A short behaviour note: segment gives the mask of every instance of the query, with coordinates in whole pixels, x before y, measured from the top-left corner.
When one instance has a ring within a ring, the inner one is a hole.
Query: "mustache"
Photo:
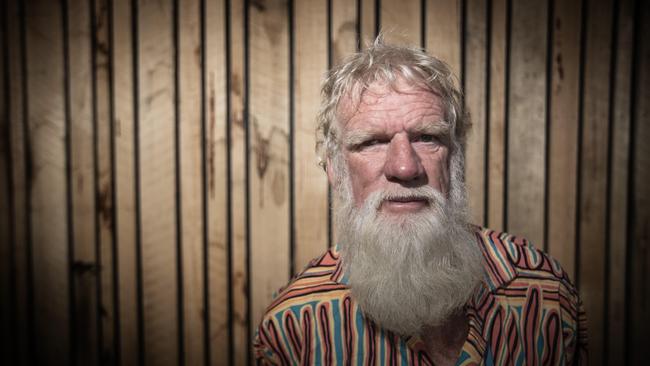
[[[381,204],[385,201],[399,201],[418,200],[425,201],[432,206],[443,206],[447,200],[443,194],[431,186],[425,186],[410,188],[398,186],[375,191],[367,198],[366,203],[370,203],[370,206],[378,209]]]

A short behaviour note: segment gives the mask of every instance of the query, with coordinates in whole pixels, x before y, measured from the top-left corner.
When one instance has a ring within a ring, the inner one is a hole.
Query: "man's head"
[[[439,324],[465,304],[480,279],[482,272],[480,251],[466,222],[466,209],[463,173],[463,156],[465,136],[469,125],[453,75],[444,63],[416,49],[386,45],[379,40],[373,46],[351,57],[331,71],[322,88],[323,100],[319,121],[318,149],[337,199],[336,223],[339,231],[343,262],[352,292],[366,314],[385,327],[404,334],[415,334],[424,327]]]
[[[321,165],[325,166],[328,159],[332,159],[335,153],[340,151],[342,121],[339,113],[343,103],[346,99],[349,104],[359,103],[361,96],[374,84],[379,83],[398,91],[400,79],[407,86],[420,88],[435,93],[440,99],[444,120],[447,124],[448,131],[453,140],[453,148],[462,154],[464,149],[466,135],[470,127],[469,119],[464,112],[461,93],[458,88],[456,78],[444,62],[428,55],[420,49],[396,46],[384,44],[380,36],[373,45],[362,52],[354,54],[329,72],[322,88],[322,105],[318,116],[317,137],[317,150]]]

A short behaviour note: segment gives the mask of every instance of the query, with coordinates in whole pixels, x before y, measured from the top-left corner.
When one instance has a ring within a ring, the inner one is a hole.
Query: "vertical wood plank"
[[[407,1],[393,0],[380,0],[381,16],[381,26],[382,30],[385,34],[386,41],[390,43],[419,47],[421,44],[421,18],[421,2],[414,0]]]
[[[294,2],[295,33],[294,63],[295,123],[293,140],[294,152],[295,202],[295,256],[294,269],[298,272],[312,259],[324,251],[328,245],[328,203],[326,174],[318,167],[315,152],[315,119],[319,106],[319,97],[320,81],[327,68],[328,57],[327,42],[327,0],[311,0]],[[351,33],[347,38],[356,38],[356,18],[332,28],[337,39]],[[351,14],[356,17],[356,9],[352,9]],[[331,6],[336,7],[338,2],[334,2]],[[354,3],[348,0],[348,4]],[[356,43],[351,47],[356,47]]]
[[[357,11],[356,2],[343,0],[331,0],[332,11],[331,18],[331,38],[332,42],[331,46],[332,60],[333,64],[341,63],[345,57],[355,52],[357,47]],[[327,55],[326,50],[324,55]],[[298,30],[295,31],[299,34]],[[320,31],[323,32],[322,28]]]
[[[486,53],[487,47],[487,11],[486,0],[468,0],[467,5],[466,32],[465,50],[466,56],[464,77],[466,88],[466,104],[471,114],[472,127],[467,140],[465,161],[466,171],[465,175],[471,216],[474,223],[480,225],[485,225],[485,154],[487,121],[486,110],[487,97],[486,92],[487,79],[486,70],[487,57]]]
[[[632,202],[634,206],[632,218],[633,222],[629,248],[634,248],[629,263],[630,269],[630,290],[629,294],[631,303],[629,318],[629,328],[627,350],[630,354],[627,364],[642,364],[646,355],[644,342],[650,335],[647,325],[650,324],[650,309],[648,298],[650,291],[650,190],[647,185],[650,180],[650,149],[647,143],[650,137],[650,46],[644,38],[650,31],[650,3],[640,1],[636,7],[636,39],[635,50],[636,54],[635,67],[636,85],[634,105],[634,120],[633,166]]]
[[[11,125],[11,147],[14,208],[12,214],[12,223],[14,231],[13,258],[15,265],[14,279],[15,297],[12,301],[12,306],[15,312],[13,326],[14,332],[15,360],[16,364],[27,364],[31,356],[28,347],[28,331],[29,327],[28,300],[30,286],[28,282],[28,224],[27,217],[28,213],[27,190],[27,174],[25,141],[27,137],[25,133],[25,101],[23,97],[24,90],[23,77],[26,66],[23,61],[23,55],[26,50],[21,46],[22,29],[21,3],[17,1],[6,1],[7,10],[6,17],[8,47],[9,89],[11,97],[9,104],[10,112],[9,118]]]
[[[205,117],[206,149],[205,154],[207,194],[206,201],[207,208],[208,256],[209,314],[209,343],[212,365],[227,365],[232,357],[229,353],[229,318],[228,247],[229,214],[228,201],[228,146],[226,142],[228,118],[227,114],[226,61],[226,17],[224,0],[206,2],[204,23],[205,33],[204,47],[206,68],[203,75],[205,86]],[[242,121],[240,117],[238,126],[241,133]],[[242,148],[240,157],[245,153]],[[237,208],[241,210],[242,205]]]
[[[99,266],[98,271],[101,291],[99,300],[101,309],[100,316],[100,354],[102,363],[109,363],[115,361],[114,333],[115,316],[113,290],[113,247],[114,243],[113,226],[113,201],[111,141],[111,130],[110,91],[109,26],[109,8],[107,0],[95,0],[94,6],[93,43],[94,61],[93,70],[95,79],[94,104],[95,131],[96,135],[95,148],[96,167],[95,188],[96,206],[96,223],[98,227],[98,248],[97,257]]]
[[[488,148],[487,187],[486,218],[488,227],[494,230],[504,231],[504,223],[505,168],[506,158],[505,154],[506,136],[506,74],[509,70],[506,70],[506,52],[508,39],[507,28],[507,0],[492,0],[492,9],[488,9],[491,17],[490,48],[489,73],[490,77],[489,94],[489,105]]]
[[[628,201],[628,186],[630,177],[629,166],[630,123],[631,119],[630,111],[631,99],[630,93],[631,87],[634,16],[633,1],[628,0],[619,2],[618,9],[618,37],[615,48],[611,51],[616,53],[615,85],[610,85],[614,90],[612,125],[609,130],[611,143],[610,154],[611,158],[608,172],[610,176],[609,215],[609,251],[607,259],[609,266],[609,291],[607,301],[608,311],[607,326],[607,352],[608,358],[604,361],[610,365],[625,360],[626,335],[625,330],[626,304],[629,300],[626,296],[626,285],[625,281],[627,248]]]
[[[230,17],[231,21],[230,40],[230,91],[230,114],[227,119],[230,126],[231,179],[230,183],[231,207],[231,241],[232,250],[231,265],[232,320],[233,348],[235,353],[231,356],[234,364],[246,364],[249,350],[249,327],[257,324],[251,324],[248,311],[250,304],[248,293],[251,280],[247,269],[248,253],[247,243],[249,239],[247,229],[248,206],[246,189],[247,181],[246,161],[247,157],[246,144],[246,135],[249,121],[245,115],[245,107],[248,83],[245,67],[245,16],[245,0],[231,0]]]
[[[446,62],[450,67],[454,75],[460,78],[461,66],[461,0],[427,0],[426,5],[426,24],[422,25],[425,27],[426,47],[428,53]]]
[[[268,0],[261,5],[253,3],[249,9],[250,33],[250,64],[249,138],[250,215],[251,315],[252,326],[257,325],[265,308],[271,300],[273,293],[286,284],[289,273],[289,196],[288,186],[289,178],[288,161],[289,157],[288,140],[289,112],[288,77],[288,22],[286,2],[282,0]]]
[[[88,1],[74,1],[69,3],[68,17],[69,53],[68,57],[70,70],[75,70],[69,75],[70,99],[70,139],[72,186],[72,209],[74,253],[73,271],[75,292],[74,306],[75,312],[75,327],[74,332],[77,342],[73,359],[78,364],[98,364],[97,335],[97,281],[98,269],[96,265],[95,236],[95,184],[93,150],[93,129],[91,43],[92,37],[89,18],[91,11]]]
[[[204,294],[203,237],[203,212],[202,155],[201,74],[200,5],[198,0],[191,0],[178,5],[178,35],[179,39],[178,62],[178,83],[179,111],[178,123],[180,164],[179,168],[180,192],[181,237],[182,249],[183,292],[184,356],[185,365],[204,365],[204,351],[203,324],[205,312],[203,298]]]
[[[33,1],[26,5],[27,29],[27,69],[30,100],[28,107],[29,130],[31,145],[31,197],[30,208],[32,217],[34,300],[34,318],[36,343],[34,353],[38,364],[69,365],[68,353],[70,344],[69,333],[68,290],[68,246],[65,159],[65,117],[63,94],[64,79],[61,8],[59,3],[48,1]]]
[[[230,91],[230,114],[229,118],[231,146],[231,212],[232,222],[231,226],[232,254],[232,325],[234,355],[232,356],[235,364],[242,364],[247,362],[250,321],[248,311],[250,306],[248,292],[250,281],[247,265],[249,255],[247,245],[249,233],[247,231],[248,206],[246,189],[247,181],[246,161],[247,157],[246,144],[246,132],[249,127],[245,111],[248,82],[245,70],[245,36],[245,0],[232,0],[230,11],[231,22],[230,39]]]
[[[113,80],[114,100],[115,177],[116,231],[118,258],[118,274],[120,329],[120,363],[124,366],[135,366],[138,362],[139,345],[138,338],[137,281],[136,266],[136,227],[135,160],[135,138],[134,91],[134,82],[133,57],[131,21],[132,17],[130,0],[113,0],[113,68],[114,76]]]
[[[58,364],[110,362],[115,358],[112,299],[119,295],[121,365],[134,365],[138,362],[135,188],[133,72],[141,76],[140,131],[143,225],[146,364],[178,363],[178,335],[183,332],[186,365],[204,363],[204,263],[208,262],[210,352],[212,364],[246,364],[250,334],[272,293],[289,277],[289,174],[295,174],[295,254],[293,266],[297,270],[326,246],[327,199],[325,176],[314,163],[313,121],[318,105],[318,82],[327,65],[326,0],[295,1],[295,54],[289,55],[286,1],[250,4],[251,77],[250,134],[246,134],[244,1],[206,2],[205,44],[201,44],[199,0],[179,3],[180,47],[179,52],[180,210],[183,226],[175,229],[172,3],[140,2],[140,69],[133,70],[131,4],[123,0],[69,1],[70,120],[72,232],[67,232],[65,177],[65,129],[62,18],[60,2],[6,2],[3,35],[0,74],[0,172],[9,172],[0,177],[0,242],[15,246],[1,246],[0,297],[9,299],[9,266],[15,262],[15,298],[2,304],[2,324],[14,323],[15,364],[27,363],[27,355],[37,355],[36,362]],[[468,153],[468,186],[475,204],[487,203],[486,209],[474,207],[476,218],[499,230],[503,226],[504,146],[508,145],[508,229],[542,246],[545,198],[548,205],[548,238],[550,251],[574,277],[575,254],[579,254],[579,285],[589,316],[591,363],[642,362],[641,341],[647,337],[648,249],[648,151],[648,47],[640,39],[633,51],[634,1],[624,0],[616,13],[611,2],[586,2],[588,11],[585,55],[582,140],[578,141],[581,3],[554,1],[549,130],[545,132],[547,2],[513,3],[511,70],[506,70],[506,0],[493,0],[488,13],[482,0],[467,0],[467,101],[475,121]],[[356,48],[357,29],[362,39],[372,40],[375,30],[375,0],[348,1],[332,0],[332,62],[338,62]],[[460,0],[428,0],[426,7],[426,45],[431,53],[447,60],[455,71],[460,70]],[[401,3],[382,0],[383,28],[396,30],[387,41],[420,44],[410,38],[420,17],[419,2]],[[36,350],[27,350],[28,246],[27,218],[31,211],[34,251]],[[176,229],[182,238],[184,329],[177,329]],[[289,142],[289,56],[294,58],[295,135]],[[28,136],[23,135],[22,67],[27,67],[29,95]],[[27,8],[27,65],[21,62],[19,6]],[[110,120],[109,52],[113,46],[114,120]],[[113,234],[117,243],[119,294],[113,294]],[[93,142],[92,66],[96,82],[97,146]],[[648,6],[641,3],[637,38],[647,33]],[[505,142],[505,92],[510,88],[510,129]],[[74,304],[68,304],[68,264],[73,266]],[[250,198],[251,256],[247,251],[247,194]],[[544,155],[548,154],[549,197],[544,197]],[[97,351],[97,311],[101,308],[102,352]],[[618,41],[611,43],[612,14],[618,14]],[[575,253],[576,202],[579,206],[579,253]],[[74,263],[67,263],[68,235],[74,242]],[[68,305],[75,308],[76,329],[69,329]],[[115,138],[115,177],[111,176],[111,138]],[[95,211],[98,215],[100,252],[95,251]],[[616,52],[613,86],[609,83],[611,52]],[[205,47],[206,67],[201,75],[200,47]],[[91,65],[91,37],[96,42],[95,65]],[[204,80],[205,111],[201,111],[201,76]],[[114,19],[112,45],[108,34],[110,17]],[[578,148],[582,155],[580,172],[576,173]],[[101,285],[102,306],[97,303],[97,284]],[[76,332],[76,344],[71,346],[68,331]],[[93,175],[93,150],[97,157],[97,176]],[[95,17],[96,32],[92,36],[90,15]],[[254,299],[248,314],[248,287]],[[288,171],[290,157],[295,159],[294,172]],[[9,227],[17,239],[9,244]],[[289,156],[289,143],[294,143],[294,156]],[[30,185],[33,199],[25,205]],[[25,151],[25,139],[30,140],[31,151]],[[490,15],[491,33],[484,32]],[[408,30],[396,26],[406,19]],[[631,68],[637,51],[636,74]],[[230,24],[230,38],[226,40],[226,25]],[[69,346],[77,352],[67,359]],[[202,223],[204,203],[208,220]],[[236,353],[228,356],[230,341]],[[16,311],[8,321],[8,307]],[[10,212],[8,193],[15,204]],[[252,277],[246,278],[249,259]],[[483,155],[489,138],[487,162]],[[117,210],[114,224],[110,210]]]
[[[364,48],[374,40],[376,36],[376,28],[377,24],[376,13],[377,0],[359,0],[358,3],[360,7],[359,11],[360,13],[358,19],[360,20],[359,31],[360,48]]]
[[[558,259],[571,278],[575,280],[576,212],[576,192],[577,173],[579,108],[580,98],[580,78],[581,6],[580,2],[555,1],[553,20],[553,45],[550,105],[549,143],[548,198],[548,244],[549,254]]]
[[[543,243],[544,214],[545,120],[546,97],[547,1],[513,1],[510,65],[508,144],[509,148],[507,160],[508,174],[507,230],[527,238],[540,247]]]
[[[603,364],[605,285],[606,279],[605,275],[607,178],[608,135],[609,121],[609,78],[602,76],[610,74],[612,7],[612,1],[589,2],[586,11],[586,40],[583,89],[583,111],[580,174],[580,187],[579,258],[580,262],[578,278],[579,286],[586,311],[590,318],[589,329],[589,358],[593,365]]]
[[[0,296],[3,300],[0,304],[0,339],[2,343],[0,347],[0,354],[4,355],[5,362],[14,363],[14,353],[12,349],[11,337],[12,333],[11,319],[13,315],[11,303],[12,295],[12,278],[11,273],[13,257],[12,252],[11,221],[11,176],[10,136],[9,103],[6,102],[10,99],[8,79],[8,66],[6,62],[8,58],[6,15],[7,8],[4,2],[0,6],[1,33],[0,38],[0,142],[0,252]]]
[[[176,364],[178,360],[177,278],[176,253],[176,221],[174,151],[174,118],[172,38],[172,2],[141,1],[139,11],[139,47],[140,63],[139,68],[140,92],[139,98],[140,110],[140,133],[139,137],[141,188],[141,219],[145,344],[145,360],[147,364],[164,365]]]

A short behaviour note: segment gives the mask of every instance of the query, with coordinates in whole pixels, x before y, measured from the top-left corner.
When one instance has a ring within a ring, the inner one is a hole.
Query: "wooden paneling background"
[[[459,75],[474,122],[467,152],[467,180],[474,222],[525,236],[560,260],[579,287],[589,318],[591,364],[644,363],[644,343],[650,336],[650,144],[650,42],[650,3],[639,0],[355,0],[138,0],[5,0],[1,7],[0,125],[0,357],[2,364],[241,365],[251,361],[249,351],[253,330],[274,291],[333,241],[326,177],[317,166],[314,151],[314,118],[319,104],[319,84],[324,72],[384,29],[388,40],[421,46],[445,59]]]

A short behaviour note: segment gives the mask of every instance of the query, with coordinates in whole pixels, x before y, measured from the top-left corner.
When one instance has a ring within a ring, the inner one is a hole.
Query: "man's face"
[[[364,92],[359,103],[354,103],[348,97],[343,100],[339,109],[341,124],[341,149],[347,164],[355,207],[361,207],[370,194],[379,190],[397,191],[401,188],[411,188],[429,185],[447,197],[449,184],[448,163],[448,147],[443,142],[448,140],[449,129],[444,120],[443,106],[439,96],[427,90],[411,87],[400,81],[397,85],[396,91],[386,85],[374,84]],[[417,213],[428,205],[427,200],[416,196],[398,196],[383,200],[378,208],[381,214],[400,214]],[[331,168],[328,173],[331,182],[335,182]]]
[[[482,277],[481,253],[476,246],[474,235],[466,223],[463,181],[459,174],[462,168],[461,155],[449,156],[450,136],[449,125],[445,122],[441,99],[436,94],[400,83],[394,89],[376,83],[363,93],[359,103],[344,98],[339,109],[341,149],[328,164],[328,176],[334,188],[336,227],[339,234],[342,261],[352,294],[366,315],[379,324],[400,334],[418,334],[425,325],[438,326],[466,303]],[[450,179],[450,170],[455,173]]]

